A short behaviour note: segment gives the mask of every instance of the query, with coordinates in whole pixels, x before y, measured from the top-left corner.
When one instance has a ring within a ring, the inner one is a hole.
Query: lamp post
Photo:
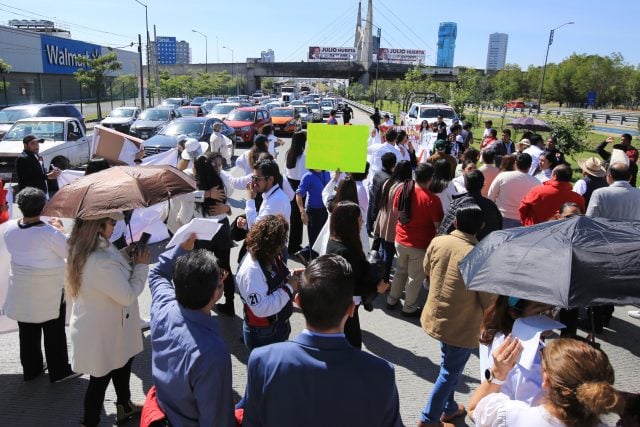
[[[205,73],[208,73],[208,39],[206,35],[194,29],[192,29],[192,32],[199,34],[205,38]]]
[[[544,82],[548,58],[549,48],[553,42],[554,32],[558,29],[566,25],[575,24],[572,20],[571,22],[567,22],[555,28],[550,30],[549,38],[547,47],[546,51],[545,60],[543,68],[543,72],[541,80],[538,100],[538,104],[537,113],[540,114],[541,110],[541,104]]]
[[[146,31],[147,47],[146,51],[147,61],[147,70],[148,84],[151,80],[150,63],[150,39],[148,23],[148,8],[146,4],[138,0],[133,0],[145,8],[145,15]],[[148,91],[148,103],[150,107],[152,103],[151,100],[151,91]]]
[[[234,56],[234,50],[231,48],[226,46],[222,46],[223,49],[227,49],[231,51],[232,61],[232,75],[235,81],[236,87],[236,95],[239,95],[239,89],[237,79],[235,75]]]

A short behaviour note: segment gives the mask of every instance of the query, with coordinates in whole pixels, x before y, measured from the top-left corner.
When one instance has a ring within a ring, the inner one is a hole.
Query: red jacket
[[[585,203],[584,199],[580,194],[573,192],[571,183],[557,181],[555,178],[543,183],[543,185],[532,188],[522,201],[519,208],[519,215],[523,225],[527,226],[545,222],[552,218],[559,210],[562,205],[566,202],[573,202],[577,203],[583,213],[585,210]]]

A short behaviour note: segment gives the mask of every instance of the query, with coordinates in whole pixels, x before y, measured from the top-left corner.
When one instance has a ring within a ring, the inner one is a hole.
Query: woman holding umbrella
[[[65,289],[67,298],[74,300],[70,329],[71,342],[74,348],[72,366],[75,371],[90,375],[89,385],[85,394],[83,426],[90,427],[98,425],[107,385],[112,381],[116,392],[117,423],[123,422],[142,410],[142,406],[131,402],[129,384],[133,357],[143,350],[137,298],[142,292],[147,276],[150,257],[148,249],[132,254],[132,261],[109,242],[117,221],[124,218],[119,212],[95,217],[76,219],[69,241],[68,248]]]

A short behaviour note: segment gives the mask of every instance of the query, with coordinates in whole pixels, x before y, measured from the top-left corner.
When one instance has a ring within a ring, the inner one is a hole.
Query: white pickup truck
[[[4,182],[17,182],[15,163],[18,156],[24,149],[22,139],[29,134],[33,134],[45,140],[40,146],[39,155],[43,158],[44,170],[49,170],[51,164],[62,170],[83,165],[88,162],[90,155],[90,141],[78,119],[67,117],[39,117],[17,120],[0,142],[0,176]]]

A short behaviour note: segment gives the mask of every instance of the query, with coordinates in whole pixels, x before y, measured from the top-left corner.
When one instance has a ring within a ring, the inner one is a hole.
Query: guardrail
[[[358,103],[354,101],[349,100],[345,98],[343,98],[344,102],[345,102],[352,106],[357,108],[370,114],[373,114],[374,110],[374,108],[367,105]]]
[[[636,127],[640,129],[640,113],[624,114],[614,114],[585,111],[571,111],[556,109],[541,109],[540,115],[546,115],[550,114],[559,116],[562,115],[570,117],[579,114],[583,115],[586,119],[593,123],[617,124],[623,126]],[[480,110],[517,113],[529,115],[538,115],[536,108],[515,108],[505,109],[504,107],[487,105],[480,105]],[[471,109],[478,106],[469,104],[465,106]]]

